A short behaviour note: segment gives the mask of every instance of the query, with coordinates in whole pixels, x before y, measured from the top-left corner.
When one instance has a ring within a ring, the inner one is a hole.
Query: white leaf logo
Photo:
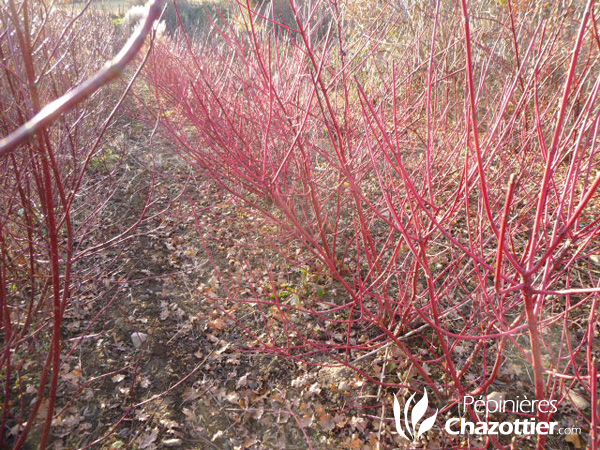
[[[426,432],[430,430],[433,426],[437,417],[437,411],[436,409],[436,413],[432,416],[424,420],[421,424],[418,431],[417,435],[417,439]]]
[[[402,427],[401,419],[401,407],[395,394],[394,396],[394,405],[393,409],[396,427],[398,434],[406,440],[416,440],[432,428],[437,417],[438,409],[433,416],[423,420],[417,430],[417,426],[426,413],[428,406],[428,396],[425,388],[423,397],[416,403],[412,409],[410,416],[410,424],[409,421],[409,408],[415,396],[414,392],[406,403],[404,410],[404,427]]]
[[[399,403],[397,398],[395,394],[394,396],[394,414],[397,432],[405,439],[407,440],[411,440],[404,433],[401,424],[401,412]]]

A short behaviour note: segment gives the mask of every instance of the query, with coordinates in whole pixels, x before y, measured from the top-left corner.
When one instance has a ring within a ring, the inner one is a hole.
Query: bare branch
[[[120,52],[101,70],[71,91],[48,104],[26,123],[21,126],[0,141],[0,157],[7,155],[32,138],[39,130],[50,125],[60,116],[92,95],[96,91],[121,75],[125,68],[135,57],[142,47],[153,26],[154,21],[160,16],[164,0],[152,0],[145,20],[142,25],[134,32]]]

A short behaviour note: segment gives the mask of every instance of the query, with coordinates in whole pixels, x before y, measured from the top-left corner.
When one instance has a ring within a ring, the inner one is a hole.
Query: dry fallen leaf
[[[496,412],[500,410],[501,408],[500,406],[506,395],[502,392],[500,392],[495,391],[487,395],[486,399],[488,403],[490,410],[490,412]]]
[[[313,420],[313,416],[310,414],[306,414],[299,418],[298,422],[300,426],[304,428],[309,427],[312,425]]]
[[[358,436],[357,436],[350,437],[343,444],[345,449],[352,450],[360,450],[362,446],[362,442],[360,438]]]
[[[214,441],[220,438],[224,435],[224,432],[221,430],[219,430],[212,436],[211,441],[215,442]]]
[[[348,423],[349,419],[350,418],[345,415],[341,414],[336,414],[333,419],[337,427],[342,428]]]
[[[334,429],[335,427],[335,422],[330,414],[326,413],[324,413],[319,417],[319,421],[321,428],[325,431],[330,431]]]
[[[577,409],[581,410],[585,410],[589,408],[590,404],[588,400],[578,393],[574,391],[568,391],[567,396],[571,402]]]
[[[125,377],[123,374],[117,374],[112,377],[111,376],[111,380],[115,383],[119,383],[126,378]]]
[[[225,329],[226,327],[226,321],[222,318],[218,318],[208,322],[208,327],[212,329],[221,330]]]
[[[579,435],[580,434],[569,434],[571,435],[566,435],[565,440],[566,442],[571,443],[572,443],[577,450],[585,448],[585,447]]]
[[[158,427],[153,428],[149,433],[144,433],[139,436],[135,441],[138,446],[143,449],[146,448],[150,447],[156,440],[158,436],[158,431],[159,433]]]
[[[236,384],[236,389],[247,386],[248,382],[248,373],[247,373],[238,380]]]
[[[233,403],[238,403],[239,401],[239,394],[236,392],[234,391],[227,393],[226,397],[225,397],[228,402]]]
[[[194,411],[189,408],[183,408],[182,412],[186,418],[186,420],[189,424],[194,425],[195,425],[197,421],[197,417]]]
[[[315,383],[311,385],[307,391],[306,396],[309,397],[313,396],[314,395],[318,395],[321,391],[321,389],[318,383]]]
[[[191,401],[195,400],[201,396],[201,395],[200,391],[192,387],[188,387],[183,390],[182,398],[183,402]]]

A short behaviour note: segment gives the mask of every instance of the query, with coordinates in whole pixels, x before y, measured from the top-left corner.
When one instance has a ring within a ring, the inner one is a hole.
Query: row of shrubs
[[[264,14],[233,2],[230,19],[207,45],[167,37],[156,44],[147,77],[159,96],[163,129],[201,174],[215,181],[282,234],[260,238],[276,247],[281,238],[304,249],[299,253],[284,252],[292,268],[311,267],[330,278],[332,295],[263,296],[230,289],[222,298],[254,305],[256,314],[231,318],[246,331],[254,349],[315,363],[323,356],[355,369],[377,384],[433,391],[440,400],[488,393],[508,365],[533,374],[530,396],[566,405],[572,390],[593,399],[597,388],[596,372],[599,277],[591,257],[600,251],[598,126],[599,51],[592,16],[593,2],[561,8],[551,4],[528,6],[514,2],[408,2],[401,12],[381,3],[321,1],[288,3],[294,17],[289,30],[279,24],[264,24]],[[419,376],[406,383],[392,373],[381,379],[361,358],[392,346],[404,356],[392,363],[407,363]],[[591,442],[598,440],[598,405],[592,402],[591,410],[578,411],[577,423],[587,423]],[[490,437],[490,443],[501,449],[506,444]],[[538,436],[538,448],[545,448],[546,436]],[[258,322],[264,332],[254,334]]]

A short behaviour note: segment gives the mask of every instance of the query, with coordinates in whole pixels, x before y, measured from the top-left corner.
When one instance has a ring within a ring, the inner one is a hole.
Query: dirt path
[[[169,144],[157,138],[148,143],[139,129],[129,140],[137,143],[125,166],[137,183],[110,200],[113,213],[126,222],[140,216],[149,195],[153,202],[135,236],[120,250],[109,250],[102,257],[118,261],[110,280],[98,280],[98,287],[116,284],[105,292],[77,327],[70,328],[74,337],[95,314],[102,312],[87,340],[79,347],[78,361],[66,366],[74,383],[85,388],[74,391],[72,386],[63,386],[63,400],[77,394],[57,422],[55,448],[76,448],[91,444],[112,430],[112,434],[92,448],[131,449],[177,448],[192,449],[233,449],[376,448],[378,426],[352,406],[361,395],[364,384],[359,377],[341,368],[313,367],[269,355],[246,352],[247,335],[224,314],[245,314],[240,303],[216,301],[216,294],[226,292],[228,287],[220,285],[219,276],[236,278],[243,269],[240,261],[252,259],[259,265],[274,255],[256,244],[256,222],[222,190],[195,178],[188,164],[168,153]]]

